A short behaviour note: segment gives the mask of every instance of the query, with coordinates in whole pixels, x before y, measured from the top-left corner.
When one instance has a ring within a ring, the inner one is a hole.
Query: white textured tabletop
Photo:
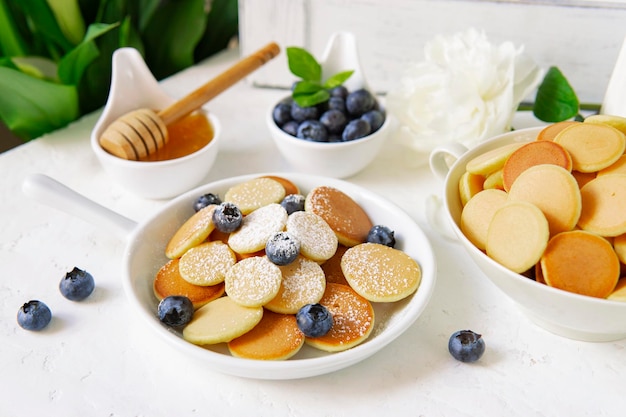
[[[139,222],[166,202],[138,199],[109,181],[89,148],[89,133],[99,115],[94,113],[66,128],[0,155],[0,354],[1,416],[33,415],[37,411],[49,416],[335,416],[373,415],[442,416],[623,416],[626,408],[626,340],[604,343],[581,342],[558,337],[534,325],[483,276],[460,245],[441,237],[426,221],[425,199],[439,192],[440,182],[430,173],[425,156],[413,153],[392,140],[373,164],[349,181],[374,191],[404,209],[428,235],[438,260],[438,282],[429,306],[407,332],[371,358],[338,372],[306,379],[279,381],[245,379],[220,374],[190,358],[184,357],[147,330],[131,310],[120,283],[121,257],[125,244],[108,231],[23,196],[20,184],[26,175],[37,172],[46,173],[95,201]],[[249,173],[289,170],[273,144],[264,123],[265,111],[285,92],[254,88],[242,82],[208,104],[223,124],[224,138],[217,162],[206,181]],[[178,98],[221,71],[236,59],[236,51],[229,51],[164,81],[166,92]],[[482,333],[488,347],[481,360],[471,365],[458,362],[449,355],[446,344],[452,332],[466,328]],[[80,304],[63,299],[57,288],[60,278],[75,266],[88,270],[96,277],[96,292]],[[32,298],[47,302],[55,319],[43,332],[28,332],[16,325],[18,307]],[[520,114],[517,127],[534,122]]]

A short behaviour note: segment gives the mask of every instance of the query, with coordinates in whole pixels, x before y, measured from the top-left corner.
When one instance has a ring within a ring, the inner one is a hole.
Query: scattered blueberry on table
[[[93,291],[95,287],[94,277],[87,271],[74,267],[71,271],[66,273],[66,274],[61,280],[59,284],[59,289],[62,295],[66,298],[73,301],[81,301],[88,297]]]
[[[52,316],[51,310],[49,308],[45,303],[37,300],[31,300],[21,306],[17,314],[17,321],[20,326],[26,330],[34,331],[38,331],[43,329],[50,323]]]
[[[481,335],[469,330],[461,330],[453,333],[449,339],[448,348],[451,355],[456,359],[462,362],[469,363],[477,361],[483,354],[485,350],[485,342]]]

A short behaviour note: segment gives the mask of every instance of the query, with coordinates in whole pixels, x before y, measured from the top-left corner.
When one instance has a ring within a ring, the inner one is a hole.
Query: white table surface
[[[139,318],[133,316],[120,283],[121,257],[125,244],[107,231],[22,195],[22,178],[36,172],[48,174],[88,197],[138,222],[166,203],[136,198],[109,180],[90,150],[88,136],[100,112],[96,112],[61,130],[0,154],[0,416],[16,416],[43,412],[49,416],[353,416],[357,415],[438,416],[623,416],[626,408],[626,340],[604,343],[579,342],[558,337],[532,324],[511,302],[480,273],[461,246],[440,236],[426,221],[425,199],[438,192],[441,184],[430,172],[424,154],[414,153],[392,140],[373,164],[349,180],[384,196],[405,210],[428,235],[437,256],[438,280],[434,295],[424,313],[407,332],[373,357],[346,369],[318,377],[286,381],[253,380],[219,374],[189,358],[183,357],[145,328]],[[250,173],[290,170],[277,151],[264,124],[265,111],[286,92],[254,88],[243,81],[208,104],[223,124],[224,138],[218,159],[206,181]],[[164,90],[179,98],[231,64],[238,54],[230,50],[163,81]],[[466,365],[453,359],[447,351],[448,338],[454,331],[467,328],[482,333],[488,349],[479,362]],[[90,298],[80,303],[66,301],[57,290],[60,278],[75,266],[91,271],[98,286]],[[28,332],[16,325],[18,307],[32,298],[47,302],[55,317],[49,327],[40,332]],[[522,113],[515,119],[517,129],[537,123]]]

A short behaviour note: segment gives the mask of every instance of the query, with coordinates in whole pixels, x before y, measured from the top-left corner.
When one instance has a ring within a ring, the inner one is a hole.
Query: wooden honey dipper
[[[234,84],[278,55],[280,48],[276,43],[270,43],[239,61],[231,67],[216,77],[169,106],[157,113],[150,109],[140,109],[127,113],[111,123],[99,138],[99,142],[103,149],[120,158],[131,160],[139,160],[163,147],[168,142],[168,133],[167,126],[186,116]]]

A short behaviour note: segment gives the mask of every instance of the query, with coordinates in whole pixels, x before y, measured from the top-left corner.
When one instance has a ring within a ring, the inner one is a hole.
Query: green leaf
[[[85,24],[80,11],[78,0],[46,0],[51,10],[62,33],[68,41],[75,45],[81,42],[81,40],[85,35]]]
[[[206,27],[205,31],[194,52],[195,59],[198,61],[219,51],[226,48],[230,42],[238,33],[238,0],[212,0],[209,12],[207,16]]]
[[[303,80],[296,83],[293,89],[293,95],[308,95],[316,93],[324,88],[319,84],[320,83],[304,80]]]
[[[344,71],[336,74],[327,79],[324,83],[324,88],[331,89],[341,85],[354,73],[353,69],[348,71]]]
[[[51,9],[45,0],[24,0],[18,4],[27,16],[31,19],[34,30],[52,53],[56,53],[56,48],[60,48],[62,54],[72,49],[74,45],[65,37]]]
[[[18,71],[4,67],[0,67],[0,90],[4,92],[0,97],[0,117],[9,129],[16,135],[24,140],[30,140],[51,131],[65,126],[79,116],[78,96],[76,86],[66,86],[31,77]]]
[[[146,48],[146,61],[157,79],[161,79],[194,64],[194,50],[206,28],[206,12],[204,8],[204,0],[179,0],[165,3],[155,13],[144,32]]]
[[[326,101],[329,99],[330,95],[328,91],[324,89],[321,89],[316,92],[307,94],[294,94],[292,95],[295,102],[302,107],[309,107]]]
[[[291,72],[304,80],[317,82],[321,82],[322,71],[321,66],[313,56],[309,52],[302,48],[296,47],[288,47],[286,50],[288,61],[288,65]]]
[[[119,24],[108,24],[94,23],[89,26],[84,40],[75,48],[63,57],[59,63],[59,78],[64,84],[73,85],[78,85],[86,68],[99,56],[99,51],[94,40],[100,36],[119,26]]]
[[[28,50],[24,40],[20,34],[15,22],[15,14],[12,14],[10,9],[4,0],[0,0],[0,54],[4,56],[22,56],[28,54]]]
[[[553,66],[549,68],[542,82],[538,88],[534,105],[533,110],[534,115],[540,120],[547,122],[553,123],[567,120],[575,116],[579,113],[579,101],[573,89],[565,77],[558,68]]]

